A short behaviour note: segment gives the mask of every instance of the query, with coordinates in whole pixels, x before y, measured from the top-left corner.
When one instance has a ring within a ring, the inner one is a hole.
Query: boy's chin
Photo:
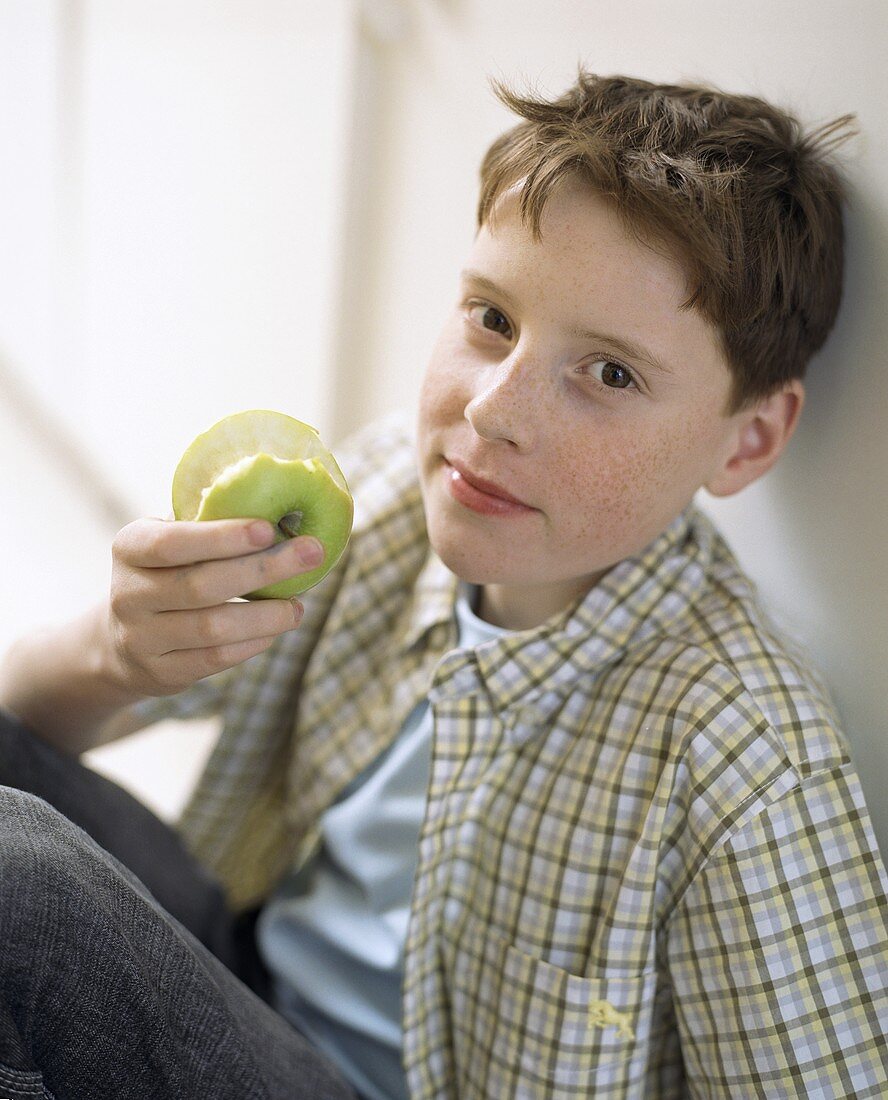
[[[471,585],[503,584],[514,583],[508,579],[508,571],[504,571],[502,567],[496,568],[491,564],[483,562],[459,549],[446,544],[439,546],[431,539],[432,549],[450,571],[460,580]]]
[[[460,580],[472,585],[504,584],[508,585],[526,583],[526,577],[520,578],[499,555],[492,553],[479,553],[477,548],[448,537],[436,538],[433,529],[429,533],[429,540],[433,551],[449,570]]]
[[[483,555],[443,540],[438,546],[432,538],[431,544],[434,551],[449,570],[460,580],[471,585],[482,586],[496,586],[504,588],[527,589],[562,583],[561,578],[546,576],[544,569],[535,570],[525,554],[516,553],[516,561],[511,561],[502,554]]]

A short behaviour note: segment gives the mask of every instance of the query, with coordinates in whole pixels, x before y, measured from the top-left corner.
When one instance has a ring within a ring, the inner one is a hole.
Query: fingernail
[[[295,598],[291,598],[290,602],[292,606],[296,625],[300,624],[304,615],[304,607],[300,601]]]
[[[310,536],[306,536],[299,539],[299,556],[302,563],[307,566],[317,566],[322,562],[324,555],[324,550],[322,544],[316,539]]]

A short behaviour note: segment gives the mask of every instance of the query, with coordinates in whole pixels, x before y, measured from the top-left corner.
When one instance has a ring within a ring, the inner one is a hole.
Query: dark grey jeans
[[[174,832],[122,789],[40,741],[9,716],[0,711],[0,1099],[53,1097],[57,1100],[291,1100],[355,1100],[356,1095],[332,1065],[266,1003],[267,979],[256,952],[251,919],[233,919],[216,884],[188,855]]]

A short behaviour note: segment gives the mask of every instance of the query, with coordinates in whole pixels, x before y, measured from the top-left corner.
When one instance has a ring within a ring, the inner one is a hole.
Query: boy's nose
[[[505,441],[524,451],[532,446],[542,410],[543,395],[537,371],[526,358],[513,355],[488,370],[479,373],[474,394],[466,405],[465,416],[477,434],[487,441]]]

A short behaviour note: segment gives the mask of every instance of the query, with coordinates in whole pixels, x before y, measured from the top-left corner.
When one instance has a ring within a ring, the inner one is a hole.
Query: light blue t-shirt
[[[257,925],[258,948],[274,980],[275,1007],[336,1063],[358,1092],[369,1100],[408,1100],[402,1064],[401,992],[405,943],[431,762],[432,717],[426,701],[420,702],[407,717],[396,741],[344,791],[341,797],[320,819],[322,844],[314,861],[297,875],[288,876],[264,908]],[[506,632],[478,618],[470,608],[477,590],[461,582],[456,606],[459,648],[471,648]]]

